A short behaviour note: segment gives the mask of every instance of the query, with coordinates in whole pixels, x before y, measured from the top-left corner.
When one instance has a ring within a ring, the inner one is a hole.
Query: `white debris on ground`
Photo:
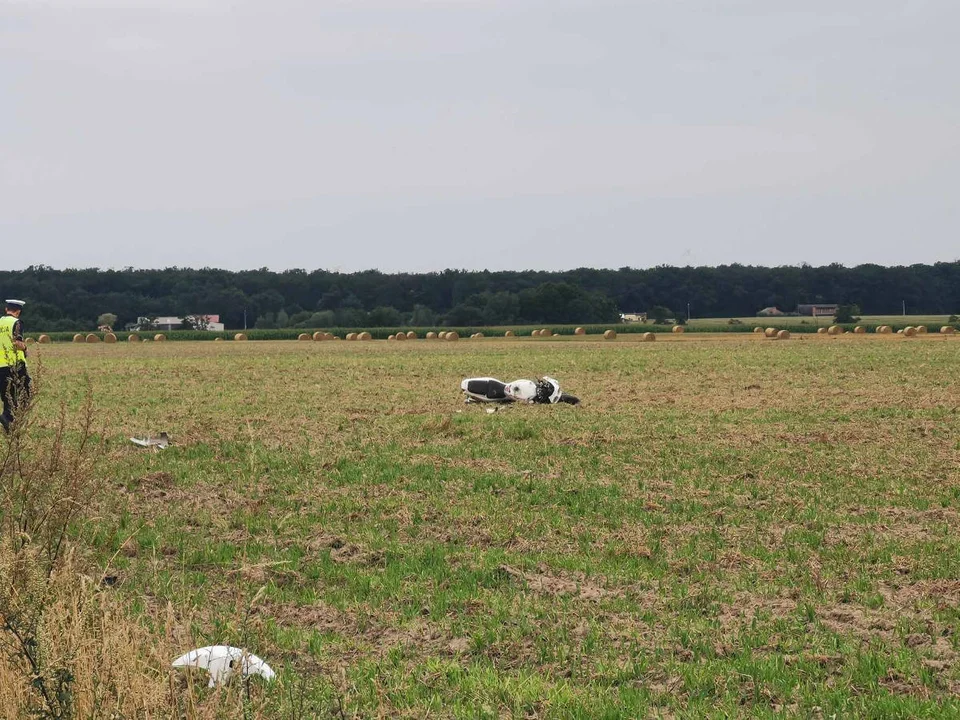
[[[165,432],[161,432],[158,436],[154,437],[148,436],[143,438],[129,437],[130,442],[141,447],[152,447],[160,450],[165,449],[169,446],[170,442],[168,434]]]
[[[266,662],[257,656],[242,649],[230,646],[217,645],[202,647],[191,651],[179,657],[172,662],[172,667],[193,667],[207,670],[210,676],[208,687],[213,687],[218,684],[227,682],[239,669],[244,677],[258,675],[271,682],[275,677],[275,673]]]

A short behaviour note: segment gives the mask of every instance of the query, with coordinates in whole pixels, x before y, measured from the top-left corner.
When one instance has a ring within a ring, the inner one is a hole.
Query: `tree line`
[[[453,270],[421,274],[368,271],[352,273],[297,269],[279,272],[262,269],[235,272],[217,269],[55,269],[41,265],[0,273],[0,284],[6,296],[28,300],[25,318],[31,330],[81,330],[95,327],[100,314],[116,314],[118,329],[136,322],[138,317],[202,314],[217,314],[228,328],[339,327],[600,323],[617,321],[620,312],[645,312],[657,306],[668,309],[677,317],[685,317],[689,306],[692,317],[749,317],[764,307],[775,306],[788,312],[801,303],[831,303],[857,305],[865,314],[897,314],[905,307],[909,314],[948,314],[960,311],[960,263],[956,262],[890,267],[867,264],[849,268],[841,265],[761,267],[734,264],[716,267],[673,267],[602,269],[583,268],[566,271],[475,271]]]

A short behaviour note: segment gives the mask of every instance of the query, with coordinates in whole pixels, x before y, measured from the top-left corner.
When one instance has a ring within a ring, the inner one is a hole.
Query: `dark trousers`
[[[0,423],[5,429],[14,420],[16,411],[29,402],[31,386],[31,380],[25,363],[18,363],[14,366],[6,366],[0,367],[0,392],[2,392],[3,412],[0,416]]]

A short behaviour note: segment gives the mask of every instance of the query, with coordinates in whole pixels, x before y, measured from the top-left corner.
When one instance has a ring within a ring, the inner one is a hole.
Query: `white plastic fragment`
[[[217,684],[227,682],[238,668],[242,668],[242,676],[258,675],[270,681],[275,678],[275,674],[268,664],[256,655],[249,653],[242,649],[230,646],[218,645],[202,647],[191,651],[175,659],[172,664],[173,667],[194,667],[207,670],[210,676],[208,687],[213,687]]]
[[[129,438],[132,443],[141,447],[154,447],[158,449],[166,449],[169,444],[169,438],[167,432],[162,432],[156,437],[137,438],[133,437]]]

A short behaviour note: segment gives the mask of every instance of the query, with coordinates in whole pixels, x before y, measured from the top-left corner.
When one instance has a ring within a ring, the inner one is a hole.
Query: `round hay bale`
[[[38,343],[41,344],[47,344],[51,343],[51,339],[49,335],[43,334],[41,334],[38,339]]]
[[[858,326],[854,328],[854,333],[857,334],[864,334],[866,333],[866,329],[862,326]]]
[[[577,327],[574,332],[575,335],[584,335],[586,334],[586,330],[582,327]]]
[[[336,335],[333,335],[332,338],[334,340],[341,340],[340,336]]]
[[[311,335],[307,333],[300,333],[298,336],[298,341],[311,341],[312,339]]]
[[[778,331],[776,338],[779,340],[790,340],[790,332],[785,329]]]
[[[754,328],[753,333],[758,334],[764,334],[764,328],[758,326]]]
[[[355,341],[357,336],[357,333],[353,332],[346,334],[346,340],[349,341]]]
[[[897,332],[898,335],[903,335],[904,331],[904,329],[898,329]]]
[[[372,340],[372,334],[366,331],[359,333],[358,340],[363,341],[368,341]]]
[[[402,332],[398,332],[394,338],[398,341],[406,341],[407,339],[407,335]]]
[[[514,332],[510,330],[508,330],[504,332],[504,337],[514,337]]]
[[[887,325],[883,325],[877,330],[882,334],[893,334],[893,330],[891,326]]]
[[[912,326],[907,326],[903,331],[903,335],[906,337],[914,337],[918,334],[916,328]]]
[[[836,325],[829,326],[828,333],[829,335],[834,336],[842,334],[843,331],[842,328]]]
[[[916,326],[917,334],[927,334],[928,332],[928,328],[924,325]]]
[[[532,338],[533,337],[539,337],[539,330],[532,330],[530,334]]]
[[[406,333],[406,337],[408,340],[411,339],[418,339],[418,336],[416,332],[411,330]]]
[[[484,338],[485,336],[483,332],[479,332],[474,336],[477,338]]]
[[[552,331],[549,329],[544,328],[540,330],[540,336],[543,337],[552,337],[553,335]]]
[[[642,337],[643,342],[652,342],[656,341],[656,335],[652,332],[645,332]]]
[[[28,345],[33,344],[37,341],[32,337],[27,337],[24,342]]]
[[[127,338],[127,341],[132,343],[135,342],[139,342],[140,338],[138,334],[136,333],[130,333]]]
[[[83,334],[78,333],[73,336],[73,338],[72,342],[77,343],[81,343],[85,342],[85,338]]]
[[[778,331],[777,329],[772,327],[767,327],[764,332],[765,337],[770,338],[775,338]]]
[[[222,342],[224,341],[223,337],[222,337],[219,336],[214,338],[214,342]]]
[[[106,333],[104,336],[103,341],[109,344],[113,344],[117,342],[117,336],[113,333]]]
[[[167,339],[165,335],[161,333],[159,333],[154,336],[154,341],[159,342],[163,342]],[[243,339],[246,339],[246,336],[243,336]]]
[[[817,329],[817,334],[827,334],[827,328],[821,327]]]
[[[325,332],[317,331],[312,334],[312,340],[316,342],[327,340]]]
[[[459,334],[454,331],[446,333],[445,340],[450,341],[455,341],[459,340]]]
[[[679,325],[675,325],[672,329],[672,332],[676,334],[682,334],[686,331],[684,327]]]
[[[954,327],[949,325],[940,327],[940,334],[946,335],[955,334],[956,331]],[[41,342],[43,342],[43,336],[41,336]]]
[[[248,339],[247,335],[244,333],[236,333],[234,337],[235,342],[236,341],[247,341]]]
[[[607,329],[603,334],[604,339],[609,340],[615,340],[617,337],[617,332],[611,329]]]
[[[430,331],[425,336],[427,340],[433,340],[437,339],[437,333],[432,331]]]
[[[91,333],[86,336],[85,342],[92,344],[100,342],[100,338],[96,335]]]
[[[393,341],[396,339],[396,335],[394,334],[390,334],[387,339],[389,341]]]

